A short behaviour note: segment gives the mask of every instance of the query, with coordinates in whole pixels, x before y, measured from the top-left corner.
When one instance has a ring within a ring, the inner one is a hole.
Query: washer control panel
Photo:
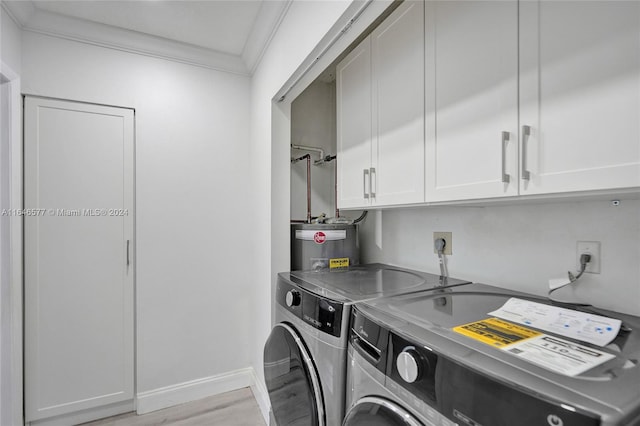
[[[284,308],[313,327],[336,337],[340,337],[342,320],[343,304],[306,291],[303,289],[287,281],[279,279],[277,283],[276,296],[276,303]]]
[[[435,371],[438,360],[437,354],[424,347],[411,342],[400,336],[392,332],[390,340],[392,354],[394,362],[389,364],[387,375],[397,383],[424,401],[432,405],[436,405],[437,400],[435,391],[436,383]]]

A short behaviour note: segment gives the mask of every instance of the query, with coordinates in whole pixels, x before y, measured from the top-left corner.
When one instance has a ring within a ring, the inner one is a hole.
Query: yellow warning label
[[[349,266],[349,259],[348,257],[346,258],[336,258],[330,259],[330,263],[329,265],[330,269],[345,268]]]
[[[453,331],[495,347],[501,347],[543,334],[534,330],[506,321],[496,318],[489,318],[484,320],[479,321],[459,326],[453,328]]]

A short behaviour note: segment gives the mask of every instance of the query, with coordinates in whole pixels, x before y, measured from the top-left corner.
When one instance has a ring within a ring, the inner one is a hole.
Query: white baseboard
[[[105,406],[93,408],[67,414],[47,418],[40,420],[36,420],[29,422],[25,422],[26,426],[62,426],[75,425],[125,413],[133,412],[134,404],[133,400],[123,402],[110,404]],[[18,423],[14,425],[22,424],[22,420]]]
[[[207,397],[243,388],[250,387],[267,425],[269,424],[269,418],[270,404],[267,390],[263,381],[258,378],[254,369],[250,367],[214,376],[182,383],[175,385],[139,393],[136,402],[136,411],[139,415],[181,404],[198,400]],[[64,416],[27,423],[33,426],[58,426],[81,423],[122,413],[132,411],[134,407],[133,400],[125,403],[114,404],[96,409],[88,410],[68,416]]]
[[[182,383],[175,385],[139,393],[136,400],[137,414],[143,414],[219,394],[247,387],[251,389],[266,423],[269,424],[270,403],[267,390],[263,381],[258,378],[254,369],[250,367],[218,375]]]
[[[258,378],[254,369],[251,367],[251,389],[255,398],[257,402],[266,424],[269,425],[270,402],[267,389],[263,381]]]
[[[251,386],[253,390],[253,386],[256,381],[254,372],[252,368],[246,368],[218,375],[195,380],[149,391],[143,392],[137,394],[137,414],[144,414],[161,409],[219,394]],[[259,405],[261,400],[256,395]]]

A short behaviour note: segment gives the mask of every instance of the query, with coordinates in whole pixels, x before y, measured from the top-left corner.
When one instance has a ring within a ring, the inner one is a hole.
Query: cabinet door
[[[530,127],[522,134],[523,162],[522,166],[525,177],[521,182],[520,194],[534,194],[635,187],[640,186],[640,1],[524,1],[520,5],[521,33],[521,125]]]
[[[337,143],[338,191],[338,208],[346,208],[364,207],[369,205],[371,154],[372,122],[371,103],[371,59],[370,38],[366,38],[362,43],[355,48],[337,67],[336,73],[337,127]]]
[[[133,246],[133,110],[40,98],[27,97],[25,101],[25,208],[39,213],[25,217],[25,414],[27,422],[58,416],[132,400],[134,379]],[[72,421],[59,420],[60,424]]]
[[[392,205],[423,202],[424,196],[424,3],[420,1],[405,1],[371,34],[373,74],[373,117],[374,129],[373,133],[372,178],[372,205]]]
[[[501,1],[427,1],[425,14],[426,42],[426,201],[485,198],[517,195],[518,142],[518,25],[518,5],[515,0]]]

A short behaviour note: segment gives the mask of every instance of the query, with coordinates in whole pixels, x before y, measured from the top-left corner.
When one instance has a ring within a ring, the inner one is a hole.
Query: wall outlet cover
[[[586,253],[591,255],[591,261],[586,265],[585,273],[600,274],[601,268],[601,243],[598,241],[578,241],[577,244],[576,256],[576,260],[578,271],[580,270],[580,255]]]
[[[438,254],[435,248],[435,241],[440,238],[443,238],[446,242],[444,250],[444,255],[452,255],[452,232],[433,232],[434,253]]]

